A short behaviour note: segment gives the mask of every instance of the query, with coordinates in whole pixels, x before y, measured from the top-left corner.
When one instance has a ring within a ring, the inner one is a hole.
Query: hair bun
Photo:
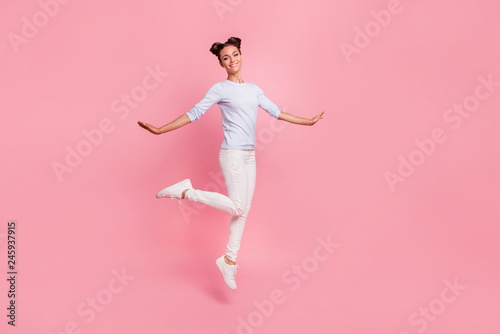
[[[223,44],[219,42],[216,42],[211,46],[210,51],[211,52],[215,55],[218,56],[221,49],[221,47]]]
[[[234,44],[239,50],[241,46],[241,39],[237,37],[231,37],[227,40],[226,44]]]

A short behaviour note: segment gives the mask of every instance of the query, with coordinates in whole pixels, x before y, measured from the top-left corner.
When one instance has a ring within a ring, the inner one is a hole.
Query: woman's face
[[[241,55],[236,46],[230,45],[223,48],[220,53],[220,65],[225,68],[228,73],[231,74],[237,73],[241,68],[242,63],[242,59]]]

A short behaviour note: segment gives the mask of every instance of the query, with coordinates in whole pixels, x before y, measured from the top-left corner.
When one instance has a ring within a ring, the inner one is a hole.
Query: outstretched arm
[[[188,114],[183,114],[176,119],[169,123],[162,126],[163,127],[157,128],[149,124],[139,121],[138,122],[139,125],[152,133],[157,135],[171,131],[172,131],[181,127],[191,122],[190,118],[186,115]]]
[[[283,120],[292,123],[302,125],[306,125],[310,126],[315,124],[318,120],[322,118],[322,116],[324,113],[324,111],[317,115],[311,119],[302,118],[283,111],[281,111],[278,117],[279,120]]]

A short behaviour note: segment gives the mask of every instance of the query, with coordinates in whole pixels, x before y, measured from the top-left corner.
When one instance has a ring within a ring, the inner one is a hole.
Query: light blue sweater
[[[215,83],[207,92],[205,96],[191,109],[186,113],[192,122],[198,119],[212,106],[217,103],[221,110],[222,121],[224,136],[221,147],[225,149],[255,149],[256,127],[258,106],[262,108],[273,117],[278,118],[281,110],[263,94],[265,93],[255,84],[247,82],[241,83],[236,83],[229,80]]]

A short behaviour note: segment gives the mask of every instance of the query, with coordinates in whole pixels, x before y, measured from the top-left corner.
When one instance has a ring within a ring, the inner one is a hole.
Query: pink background
[[[1,154],[0,248],[1,268],[0,301],[2,333],[333,333],[356,334],[461,333],[500,334],[499,209],[500,86],[480,84],[482,79],[500,82],[499,1],[349,1],[265,1],[261,0],[179,1],[72,1],[55,7],[52,0],[4,2],[0,5]],[[223,137],[219,108],[215,104],[200,120],[171,133],[155,136],[136,125],[138,120],[161,126],[183,114],[201,99],[211,85],[228,77],[208,48],[216,41],[224,42],[233,35],[242,38],[242,80],[258,84],[283,111],[309,118],[324,110],[324,118],[311,128],[273,120],[266,112],[259,110],[256,190],[239,253],[238,290],[230,291],[213,261],[225,252],[229,215],[188,201],[156,200],[156,192],[189,176],[195,188],[227,192],[217,180],[219,147]],[[7,326],[6,222],[17,221],[17,327]],[[53,168],[54,163],[64,164],[69,149],[78,149],[87,154],[59,179]],[[413,170],[391,186],[385,173],[397,174],[401,159],[413,160]],[[167,73],[150,91],[141,88],[149,67]],[[316,247],[329,237],[338,247],[330,254]],[[464,103],[472,110],[466,117],[450,109]],[[122,95],[136,96],[133,107],[120,102]],[[130,278],[119,284],[114,275],[123,270]],[[90,146],[83,132],[95,133],[95,145]],[[101,139],[95,130],[108,121]],[[441,143],[432,138],[434,131],[441,131]],[[308,275],[292,272],[295,265]],[[88,304],[97,299],[96,310]],[[419,150],[418,141],[428,144]]]

